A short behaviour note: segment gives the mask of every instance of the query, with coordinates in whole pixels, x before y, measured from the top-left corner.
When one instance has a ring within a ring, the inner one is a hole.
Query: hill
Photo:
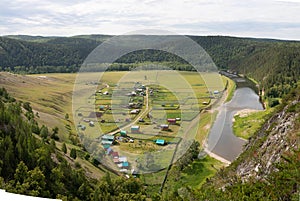
[[[291,88],[295,87],[296,83],[300,76],[300,42],[294,41],[285,41],[266,39],[244,38],[240,38],[221,36],[189,36],[206,50],[218,67],[220,69],[229,69],[246,75],[256,80],[260,86],[260,91],[270,98],[276,98],[281,97],[288,92]],[[51,37],[29,36],[12,36],[0,37],[0,66],[2,70],[20,73],[41,73],[64,72],[76,72],[88,54],[102,42],[112,36],[104,35],[82,35],[71,37]],[[192,70],[185,61],[178,57],[165,52],[154,50],[140,50],[126,55],[118,59],[111,70],[129,70],[137,65],[136,63],[151,62],[162,62],[174,69],[181,70]]]
[[[61,200],[145,200],[146,197],[144,188],[141,182],[137,179],[125,179],[121,177],[116,178],[112,175],[99,169],[102,173],[101,179],[92,177],[88,173],[84,161],[92,161],[95,167],[99,167],[99,163],[79,147],[62,144],[56,141],[57,133],[57,129],[48,130],[45,125],[39,126],[36,120],[38,118],[34,113],[29,102],[19,102],[13,97],[2,87],[0,90],[0,182],[1,188],[9,192],[34,196],[63,199]]]

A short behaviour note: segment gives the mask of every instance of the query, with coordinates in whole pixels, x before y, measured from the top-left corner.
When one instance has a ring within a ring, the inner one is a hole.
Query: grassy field
[[[5,87],[15,98],[24,102],[30,102],[32,107],[36,113],[38,111],[39,116],[38,120],[40,124],[44,124],[53,129],[56,125],[59,129],[59,135],[60,139],[64,141],[68,141],[68,136],[69,130],[65,128],[65,124],[70,124],[71,128],[71,132],[75,132],[74,128],[72,124],[73,120],[71,113],[72,109],[72,101],[71,103],[73,86],[75,74],[59,74],[23,75],[18,75],[7,73],[2,72],[0,75],[0,80],[1,86]],[[67,112],[69,115],[69,121],[65,120],[65,115]]]
[[[162,119],[181,117],[181,109],[185,112],[185,118],[182,123],[185,125],[195,117],[195,108],[203,108],[207,106],[201,103],[209,100],[209,94],[204,82],[203,77],[204,76],[213,83],[214,77],[209,73],[202,76],[193,72],[183,72],[169,73],[168,71],[157,74],[151,72],[147,74],[147,78],[146,82],[144,72],[130,72],[84,73],[79,84],[82,90],[85,91],[88,98],[77,100],[83,106],[80,110],[83,116],[89,116],[92,108],[88,106],[95,104],[97,108],[101,105],[107,106],[111,105],[111,95],[102,95],[105,91],[111,92],[118,87],[117,83],[122,81],[130,86],[132,82],[144,82],[148,85],[156,85],[163,86],[164,89],[153,102],[159,103],[165,102],[164,110],[152,110],[153,114],[156,112],[159,116],[163,115]],[[75,136],[76,133],[72,111],[72,98],[74,83],[76,78],[76,74],[50,74],[28,75],[16,75],[8,73],[0,73],[0,84],[4,87],[15,97],[19,100],[31,102],[34,111],[39,113],[39,123],[47,125],[51,129],[57,126],[59,130],[58,134],[61,142],[66,142],[68,148],[75,147],[69,139],[69,135]],[[195,139],[202,142],[207,135],[211,124],[212,114],[207,112],[202,114],[201,113],[199,125]],[[109,110],[104,110],[104,123],[99,123],[103,134],[116,128],[116,124],[110,122],[115,121]],[[95,178],[101,177],[103,173],[99,172],[96,168],[87,161],[79,158],[77,161],[87,168]],[[91,138],[99,137],[101,134],[97,128],[89,126],[89,123],[81,121],[81,124],[85,125],[89,131]],[[154,173],[155,182],[152,182],[150,177],[144,180],[151,184],[161,180],[164,176],[163,172]],[[172,137],[172,133],[163,130],[161,134],[171,137],[166,137],[167,141],[176,143],[179,139]],[[160,166],[167,166],[170,161],[170,156],[160,161]],[[185,99],[181,108],[178,108],[178,98],[175,93]],[[173,132],[177,132],[180,127],[176,125],[169,126]],[[95,91],[100,90],[102,94],[96,94],[87,89],[95,88]],[[133,145],[126,147],[129,149],[142,149],[143,147],[138,148]],[[156,150],[155,144],[151,144],[150,149]],[[150,83],[151,79],[157,79],[157,82]],[[67,112],[69,115],[69,119],[64,119]],[[189,98],[192,94],[196,99]],[[192,130],[189,132],[196,132],[196,130]],[[154,140],[157,138],[153,137],[150,139]],[[156,155],[155,160],[160,157]],[[78,112],[73,115],[78,116]],[[123,146],[123,150],[128,151]],[[198,105],[190,106],[195,103]],[[98,81],[101,76],[101,82]],[[162,152],[161,158],[164,157]],[[151,119],[147,119],[148,123]],[[166,154],[171,156],[173,154]]]
[[[224,166],[225,165],[215,159],[208,156],[204,157],[206,158],[195,160],[181,171],[176,170],[172,167],[168,176],[168,178],[164,188],[164,194],[167,194],[176,191],[182,187],[187,186],[194,190],[195,190],[199,189],[206,180],[208,178],[212,177],[220,168]]]
[[[257,130],[261,127],[265,120],[267,115],[268,115],[274,111],[274,108],[270,108],[263,111],[257,111],[247,112],[243,114],[239,114],[234,116],[233,130],[235,135],[242,138],[247,139],[249,139],[252,135],[256,133]]]
[[[200,188],[203,183],[205,182],[206,178],[208,178],[215,174],[218,169],[223,166],[222,163],[208,156],[207,155],[204,159],[200,159],[196,160],[185,168],[181,173],[181,177],[175,185],[175,188],[179,188],[182,186],[188,186],[193,188],[196,189]]]

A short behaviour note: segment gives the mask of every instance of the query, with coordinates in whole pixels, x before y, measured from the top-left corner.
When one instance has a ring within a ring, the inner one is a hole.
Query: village
[[[114,170],[124,173],[127,175],[150,171],[149,161],[145,155],[155,153],[159,154],[153,159],[156,164],[156,172],[168,166],[172,161],[178,145],[182,140],[188,140],[193,137],[188,133],[190,125],[200,112],[200,108],[207,106],[211,101],[212,98],[217,98],[219,91],[214,91],[209,94],[205,93],[199,94],[194,98],[183,89],[178,92],[172,92],[168,89],[154,82],[140,79],[137,81],[131,80],[115,83],[97,83],[98,87],[95,93],[88,98],[88,103],[94,103],[94,110],[82,108],[76,112],[79,119],[78,127],[85,136],[92,136],[98,144],[98,149],[103,149],[103,160],[110,164]]]

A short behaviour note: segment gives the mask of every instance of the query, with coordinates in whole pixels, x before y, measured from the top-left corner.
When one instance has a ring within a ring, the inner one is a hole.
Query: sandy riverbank
[[[240,110],[235,113],[234,116],[247,117],[249,114],[260,111],[262,110],[248,109],[242,109],[244,110]],[[234,122],[234,117],[233,120]]]

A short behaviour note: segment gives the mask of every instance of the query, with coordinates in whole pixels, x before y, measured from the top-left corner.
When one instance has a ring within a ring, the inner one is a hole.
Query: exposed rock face
[[[258,180],[263,179],[273,171],[278,171],[276,164],[282,159],[282,155],[292,149],[296,148],[296,146],[299,146],[299,138],[298,141],[295,131],[295,124],[299,117],[299,113],[289,111],[289,108],[298,104],[299,104],[299,100],[297,100],[288,105],[284,107],[284,109],[272,116],[264,125],[257,135],[250,139],[248,143],[245,148],[245,154],[247,151],[249,155],[242,160],[237,166],[235,171],[237,176],[241,178],[243,182],[251,179],[249,178]]]

